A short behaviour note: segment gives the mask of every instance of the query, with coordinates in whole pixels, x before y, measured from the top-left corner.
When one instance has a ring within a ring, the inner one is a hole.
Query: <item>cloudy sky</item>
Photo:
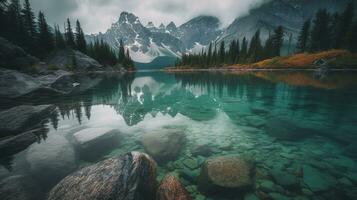
[[[140,17],[141,22],[145,25],[149,21],[153,21],[157,27],[162,21],[165,25],[172,21],[179,25],[185,22],[191,18],[200,15],[213,15],[219,17],[223,25],[227,25],[233,21],[235,17],[247,14],[250,8],[254,7],[267,0],[29,0],[35,12],[40,10],[44,11],[50,25],[55,23],[62,24],[68,16],[73,20],[79,19],[86,33],[91,33],[104,32],[109,28],[111,24],[117,21],[119,16],[122,11],[126,11],[131,12]]]

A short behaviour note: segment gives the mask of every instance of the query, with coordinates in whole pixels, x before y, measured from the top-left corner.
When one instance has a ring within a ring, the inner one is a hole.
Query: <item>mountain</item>
[[[211,41],[217,38],[217,36],[221,33],[219,29],[219,22],[218,18],[209,16],[199,16],[178,27],[173,21],[166,26],[162,23],[158,28],[151,21],[145,26],[142,25],[138,17],[131,13],[123,12],[120,16],[118,21],[115,23],[104,33],[95,34],[86,36],[86,40],[89,42],[93,42],[97,39],[101,40],[102,39],[109,44],[115,49],[118,49],[120,40],[122,40],[127,48],[129,48],[132,59],[138,63],[149,63],[158,57],[177,57],[181,56],[181,53],[187,51],[201,51],[203,46],[207,45]],[[165,64],[171,64],[172,59],[161,59],[164,60],[170,60],[170,63]]]
[[[101,40],[102,39],[106,42],[111,45],[111,48],[118,49],[120,41],[121,39],[129,50],[130,50],[130,54],[133,60],[138,62],[147,63],[151,62],[155,58],[161,56],[168,56],[175,57],[180,56],[180,52],[184,51],[183,50],[183,45],[182,41],[168,33],[163,30],[159,30],[167,28],[161,25],[160,28],[156,28],[151,22],[146,28],[142,25],[138,17],[131,13],[123,12],[120,16],[118,21],[111,26],[105,33],[100,33],[96,35],[92,35],[86,36],[86,41],[92,42],[97,39]]]
[[[167,25],[161,24],[157,27],[151,21],[145,26],[142,25],[138,17],[131,13],[125,12],[121,13],[119,20],[115,23],[104,33],[86,36],[87,41],[91,42],[97,39],[102,39],[111,45],[114,49],[118,49],[120,39],[129,48],[131,56],[138,66],[151,66],[150,63],[158,67],[171,64],[173,59],[167,59],[167,57],[180,57],[182,53],[187,52],[197,53],[202,51],[209,43],[213,41],[217,43],[223,41],[227,44],[234,39],[241,39],[245,36],[249,40],[259,28],[261,35],[263,41],[267,39],[277,26],[282,25],[287,33],[292,35],[292,46],[296,43],[299,32],[304,21],[309,18],[313,18],[316,11],[323,8],[331,12],[342,11],[350,0],[270,0],[258,7],[250,10],[249,14],[237,18],[227,27],[221,29],[221,23],[217,17],[209,16],[198,16],[179,26],[172,22]],[[285,39],[285,46],[287,46],[287,35]],[[159,57],[163,57],[163,59],[155,59]],[[170,61],[165,64],[164,61]]]
[[[344,9],[346,5],[350,0],[271,0],[257,8],[251,10],[248,15],[242,17],[236,18],[232,24],[227,27],[217,41],[223,41],[229,42],[234,39],[246,37],[250,39],[258,29],[261,31],[262,40],[265,40],[274,30],[277,26],[282,25],[288,33],[292,33],[293,38],[293,42],[296,42],[299,32],[304,21],[309,18],[313,18],[315,12],[321,9],[326,9],[332,12],[340,11]]]

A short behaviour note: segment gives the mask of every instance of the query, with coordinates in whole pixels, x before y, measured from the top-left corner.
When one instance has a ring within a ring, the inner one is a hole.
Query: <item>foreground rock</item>
[[[47,139],[39,144],[31,146],[28,150],[26,155],[26,159],[29,164],[29,170],[32,175],[43,182],[50,183],[55,183],[62,179],[65,176],[72,172],[77,167],[75,159],[75,153],[74,149],[69,142],[65,137],[59,134],[50,134]]]
[[[154,199],[156,179],[156,164],[148,155],[137,152],[132,152],[121,156],[105,160],[92,166],[86,167],[66,177],[51,190],[49,196],[48,200],[89,200],[110,200],[114,199],[123,200],[149,200]]]
[[[34,106],[22,105],[24,106],[19,106],[0,112],[0,133],[1,133],[0,137],[17,134],[24,131],[29,130],[40,123],[42,121],[49,117],[51,113],[55,110],[55,107],[51,105],[46,105]]]
[[[142,137],[141,141],[145,149],[156,161],[160,162],[164,162],[169,161],[175,159],[178,155],[182,147],[186,140],[186,137],[184,133],[178,130],[173,130],[167,129],[169,130],[163,130],[160,132],[147,134]]]
[[[172,175],[168,175],[162,180],[157,190],[156,199],[157,200],[191,200],[191,198],[189,195],[189,194],[176,177]]]
[[[253,178],[254,166],[252,162],[242,158],[235,156],[223,156],[209,159],[204,163],[201,169],[200,175],[198,179],[198,187],[201,192],[208,194],[212,194],[218,192],[234,189],[245,189],[251,186],[253,182]]]
[[[35,58],[29,55],[21,48],[20,47],[13,44],[7,40],[1,37],[0,38],[0,66],[3,67],[7,67],[12,69],[27,70],[32,67],[32,66],[38,62],[38,59]]]
[[[58,69],[67,70],[84,71],[88,72],[89,71],[100,71],[104,70],[103,66],[98,63],[97,61],[90,57],[80,52],[75,50],[66,49],[64,50],[58,50],[53,53],[46,61],[50,66],[54,66]]]

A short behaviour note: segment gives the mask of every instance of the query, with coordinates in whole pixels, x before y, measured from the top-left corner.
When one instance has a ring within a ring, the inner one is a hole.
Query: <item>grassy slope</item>
[[[277,57],[270,59],[265,60],[249,65],[250,64],[244,65],[240,65],[242,64],[232,66],[227,68],[246,68],[250,69],[253,68],[262,69],[266,68],[273,69],[290,69],[294,68],[298,69],[309,68],[315,68],[314,62],[318,60],[323,59],[327,61],[329,67],[334,68],[357,68],[357,54],[353,54],[347,51],[343,50],[330,50],[327,51],[316,53],[307,54],[307,53],[296,54],[288,56],[282,57]]]

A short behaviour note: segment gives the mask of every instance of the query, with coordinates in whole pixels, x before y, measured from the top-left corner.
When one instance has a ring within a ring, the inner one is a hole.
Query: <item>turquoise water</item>
[[[58,112],[46,123],[41,131],[39,141],[21,152],[1,159],[0,179],[16,175],[26,175],[28,183],[38,186],[34,192],[39,199],[44,198],[49,189],[65,176],[77,169],[110,157],[132,151],[145,151],[141,141],[144,134],[163,132],[170,128],[185,134],[186,142],[182,144],[175,144],[179,150],[178,156],[159,162],[158,181],[167,173],[176,173],[194,199],[356,199],[357,195],[357,73],[349,72],[335,72],[323,76],[315,75],[311,72],[289,72],[211,73],[205,72],[172,74],[160,72],[140,72],[120,78],[113,76],[104,80],[99,86],[82,95],[61,98],[42,95],[35,99],[24,99],[17,102],[39,104],[55,104]],[[207,158],[221,155],[238,155],[254,159],[256,166],[253,188],[240,194],[217,194],[210,196],[205,196],[198,191],[196,179],[200,172],[200,166]],[[116,132],[110,136],[100,137],[94,133]],[[284,176],[293,180],[294,184],[284,185]],[[92,141],[84,146],[78,140]],[[200,148],[206,151],[197,153]]]

